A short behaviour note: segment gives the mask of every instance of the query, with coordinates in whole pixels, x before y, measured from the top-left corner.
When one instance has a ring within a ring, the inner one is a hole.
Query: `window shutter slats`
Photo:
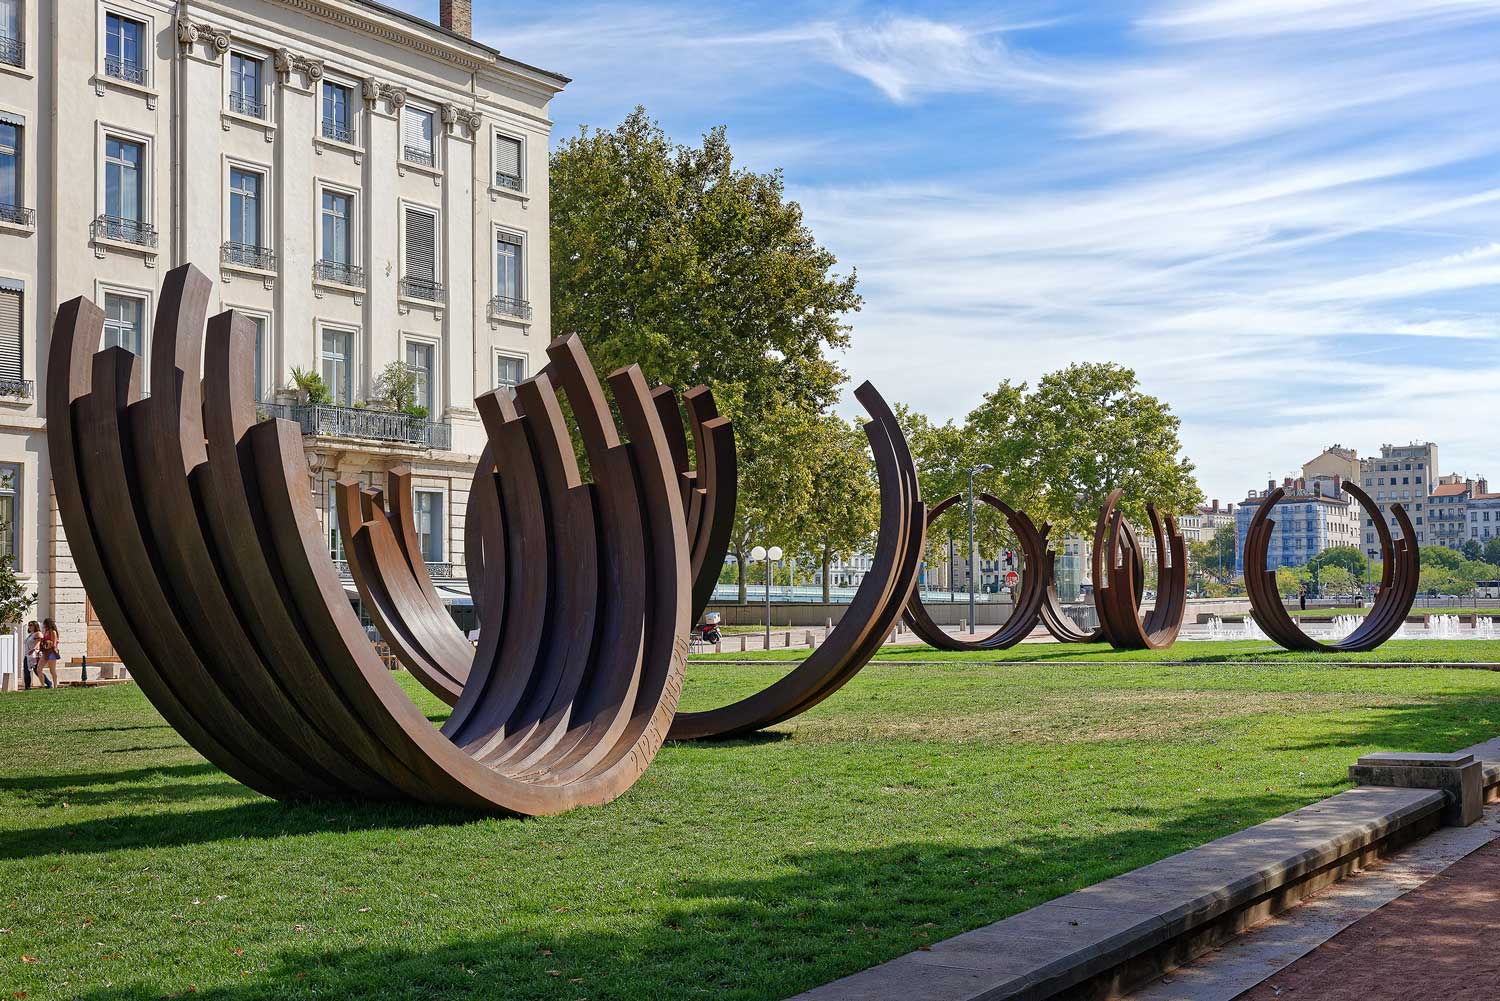
[[[494,160],[496,174],[516,178],[521,178],[521,161],[522,143],[516,139],[505,135],[495,134],[495,143]]]
[[[0,287],[0,378],[20,380],[23,374],[23,351],[22,306],[23,294],[19,291]]]
[[[403,142],[407,148],[423,153],[430,157],[433,152],[433,119],[431,114],[420,109],[406,108],[403,112],[402,120]]]
[[[428,213],[417,209],[407,208],[405,215],[405,273],[407,278],[431,282],[436,280],[436,217]]]

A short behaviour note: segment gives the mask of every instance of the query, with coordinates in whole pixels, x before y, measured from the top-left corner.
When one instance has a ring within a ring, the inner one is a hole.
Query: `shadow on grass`
[[[337,949],[287,948],[225,960],[221,969],[194,971],[194,997],[224,1001],[305,997],[564,999],[673,1001],[709,997],[726,1001],[772,1001],[835,979],[1300,806],[1305,798],[1285,793],[1212,800],[1166,818],[1129,811],[1129,826],[1100,835],[1038,834],[1001,847],[914,842],[862,849],[806,849],[765,855],[754,877],[677,879],[661,873],[659,886],[644,886],[640,905],[611,917],[607,928],[589,917],[590,897],[581,891],[574,899],[579,920],[542,927],[514,914],[479,933],[466,924],[437,943]],[[89,1001],[144,1001],[187,990],[187,981],[139,970],[133,983],[76,995]],[[493,878],[499,893],[510,876],[498,872]]]
[[[1367,710],[1374,718],[1323,722],[1316,738],[1300,742],[1279,744],[1269,750],[1291,752],[1375,746],[1385,750],[1423,752],[1450,752],[1500,735],[1500,699],[1491,692],[1469,694],[1446,693],[1427,696],[1424,703],[1374,706]]]

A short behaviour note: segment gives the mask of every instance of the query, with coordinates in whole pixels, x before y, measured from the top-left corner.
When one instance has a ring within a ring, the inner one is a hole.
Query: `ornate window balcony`
[[[399,293],[402,297],[441,304],[446,302],[446,288],[442,283],[427,279],[403,277],[399,283]]]
[[[23,39],[0,35],[0,63],[20,68],[25,66],[25,44]]]
[[[323,118],[321,130],[323,138],[348,145],[355,145],[356,136],[352,125],[343,123],[331,118]]]
[[[139,86],[144,86],[146,78],[144,66],[138,62],[124,59],[114,56],[106,56],[105,63],[105,73],[109,77]]]
[[[229,110],[234,113],[259,120],[264,120],[266,116],[266,106],[259,100],[251,96],[236,94],[230,94],[228,104]]]
[[[533,310],[528,301],[523,299],[503,296],[495,296],[489,302],[489,314],[493,317],[508,316],[530,321],[533,316]]]
[[[327,260],[317,260],[314,265],[314,279],[320,281],[363,289],[366,285],[364,269],[360,266],[342,262]]]
[[[23,400],[33,398],[34,386],[33,381],[18,378],[6,377],[0,377],[0,397],[12,399],[19,399]]]
[[[158,247],[158,234],[155,226],[139,220],[107,215],[99,215],[93,223],[91,235],[94,240],[103,240],[137,245],[143,247],[154,248]]]
[[[221,250],[221,261],[225,264],[262,271],[275,271],[277,267],[277,259],[275,251],[269,248],[234,242],[223,243]]]
[[[519,191],[522,189],[522,180],[520,176],[497,171],[495,175],[494,182],[496,187],[509,189]]]
[[[422,448],[448,450],[451,446],[451,425],[398,412],[319,404],[299,404],[289,407],[288,418],[299,423],[304,435],[367,439]]]
[[[435,164],[435,155],[433,149],[405,144],[403,148],[402,157],[405,162],[427,168],[433,168]]]
[[[12,204],[0,203],[0,223],[7,223],[18,226],[35,227],[35,210],[30,208]]]

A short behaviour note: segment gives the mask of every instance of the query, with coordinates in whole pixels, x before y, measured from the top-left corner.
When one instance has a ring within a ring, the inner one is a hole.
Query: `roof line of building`
[[[392,17],[402,20],[425,30],[439,34],[453,41],[469,45],[490,55],[495,61],[549,77],[565,85],[573,82],[569,77],[507,56],[498,49],[475,38],[374,0],[355,0],[358,4]]]

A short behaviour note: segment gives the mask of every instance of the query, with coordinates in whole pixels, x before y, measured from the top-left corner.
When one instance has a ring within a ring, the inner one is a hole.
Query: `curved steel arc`
[[[678,714],[669,732],[670,739],[718,738],[750,733],[798,715],[837,691],[867,663],[887,637],[908,602],[916,580],[922,554],[926,517],[919,493],[915,465],[894,414],[875,388],[867,382],[855,394],[872,418],[864,427],[875,459],[880,495],[880,530],[870,572],[866,574],[840,624],[822,645],[782,678],[757,694],[716,709]]]
[[[918,637],[935,648],[958,652],[1007,649],[1019,643],[1035,630],[1052,580],[1048,562],[1049,552],[1046,545],[1047,528],[1038,529],[1027,515],[1012,508],[991,494],[981,492],[977,499],[1002,513],[1018,540],[1024,557],[1025,576],[1014,600],[1012,614],[1005,623],[989,635],[977,640],[962,640],[949,634],[934,621],[922,602],[920,589],[914,589],[904,613],[905,621]],[[928,509],[926,525],[929,529],[938,516],[962,499],[962,495],[954,495]]]
[[[1420,549],[1410,541],[1416,538],[1414,527],[1402,505],[1391,505],[1403,536],[1394,540],[1378,506],[1357,484],[1346,480],[1341,487],[1358,501],[1379,534],[1383,562],[1381,584],[1371,610],[1351,634],[1335,642],[1321,642],[1304,633],[1282,603],[1274,570],[1267,569],[1270,544],[1276,522],[1270,517],[1274,508],[1284,497],[1284,489],[1278,488],[1265,497],[1248,527],[1244,551],[1246,588],[1251,602],[1251,613],[1268,637],[1287,649],[1328,652],[1360,652],[1374,649],[1396,634],[1412,608],[1418,588],[1420,572]]]
[[[1186,610],[1187,572],[1186,544],[1172,516],[1160,517],[1153,504],[1147,508],[1156,545],[1158,577],[1157,598],[1150,612],[1141,613],[1141,592],[1136,589],[1143,573],[1141,550],[1128,523],[1118,507],[1124,491],[1115,489],[1106,497],[1097,523],[1092,563],[1095,603],[1104,637],[1118,649],[1162,649],[1172,645],[1179,633]]]
[[[539,815],[610,800],[629,788],[653,759],[676,708],[685,662],[691,584],[686,518],[669,440],[638,369],[619,372],[610,381],[631,441],[621,445],[608,407],[576,338],[553,343],[571,408],[598,452],[593,484],[578,477],[560,407],[545,379],[522,388],[527,412],[493,399],[479,401],[496,457],[519,486],[497,506],[497,538],[486,577],[489,617],[504,616],[506,629],[489,622],[461,696],[443,732],[434,729],[375,655],[334,571],[310,491],[300,429],[284,420],[253,424],[253,334],[247,322],[226,313],[211,322],[207,346],[200,341],[210,281],[187,266],[167,275],[153,339],[152,398],[141,399],[138,358],[117,348],[94,354],[103,322],[98,310],[80,299],[60,309],[50,357],[49,428],[59,507],[81,575],[104,625],[147,696],[189,742],[231,775],[266,794],[283,798],[402,798],[489,811]],[[383,497],[341,490],[340,514],[387,605],[424,630],[423,643],[448,642],[415,546],[405,483],[397,477]]]

